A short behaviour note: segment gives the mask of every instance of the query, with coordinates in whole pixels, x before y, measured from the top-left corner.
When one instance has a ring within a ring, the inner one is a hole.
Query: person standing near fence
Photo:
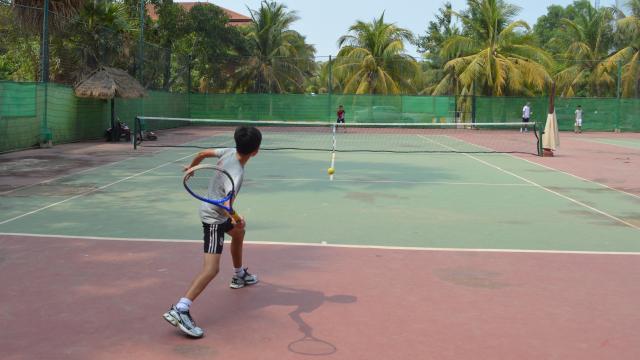
[[[523,124],[520,130],[520,132],[524,132],[528,131],[528,127],[527,123],[530,121],[531,111],[530,104],[528,101],[523,108],[522,111],[522,120]]]
[[[581,105],[578,105],[575,111],[575,116],[574,133],[581,133],[582,131],[582,119],[583,111],[581,107]]]

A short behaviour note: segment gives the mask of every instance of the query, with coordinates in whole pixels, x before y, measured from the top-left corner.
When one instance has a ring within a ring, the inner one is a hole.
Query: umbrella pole
[[[550,95],[547,121],[553,121],[553,119],[552,118],[555,112],[555,101],[556,85],[553,81]],[[555,155],[554,154],[553,150],[549,148],[545,148],[543,143],[543,151],[542,156],[545,157],[552,157]],[[554,130],[557,131],[557,129]]]

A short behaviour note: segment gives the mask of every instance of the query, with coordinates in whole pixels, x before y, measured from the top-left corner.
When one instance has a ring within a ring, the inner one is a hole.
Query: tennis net
[[[137,117],[135,123],[134,148],[143,147],[176,147],[211,148],[228,146],[233,143],[233,133],[236,127],[242,125],[250,125],[258,127],[263,133],[262,150],[295,150],[318,151],[356,152],[411,153],[520,153],[538,155],[540,151],[539,133],[535,123],[361,123],[349,123],[345,125],[325,122],[283,121],[259,121],[149,117]]]

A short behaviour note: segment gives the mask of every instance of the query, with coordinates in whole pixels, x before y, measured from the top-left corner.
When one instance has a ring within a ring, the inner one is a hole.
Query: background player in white
[[[582,119],[583,111],[581,107],[581,105],[578,105],[575,111],[575,119],[574,132],[577,133],[581,133],[582,131]]]
[[[522,122],[524,123],[519,132],[528,131],[528,127],[527,124],[530,120],[531,112],[530,104],[528,101],[523,108],[522,111]]]

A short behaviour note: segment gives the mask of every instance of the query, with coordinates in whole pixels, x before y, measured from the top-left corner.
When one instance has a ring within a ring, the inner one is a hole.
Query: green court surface
[[[515,156],[500,154],[397,154],[337,153],[335,179],[330,181],[326,171],[331,159],[328,152],[298,151],[263,151],[247,164],[244,184],[235,207],[247,220],[247,241],[363,246],[553,251],[622,252],[640,252],[640,198],[539,166]],[[198,149],[172,148],[146,156],[140,156],[45,183],[3,194],[1,208],[0,233],[19,233],[137,239],[199,240],[202,230],[198,215],[199,203],[185,192],[182,186],[181,171]]]

